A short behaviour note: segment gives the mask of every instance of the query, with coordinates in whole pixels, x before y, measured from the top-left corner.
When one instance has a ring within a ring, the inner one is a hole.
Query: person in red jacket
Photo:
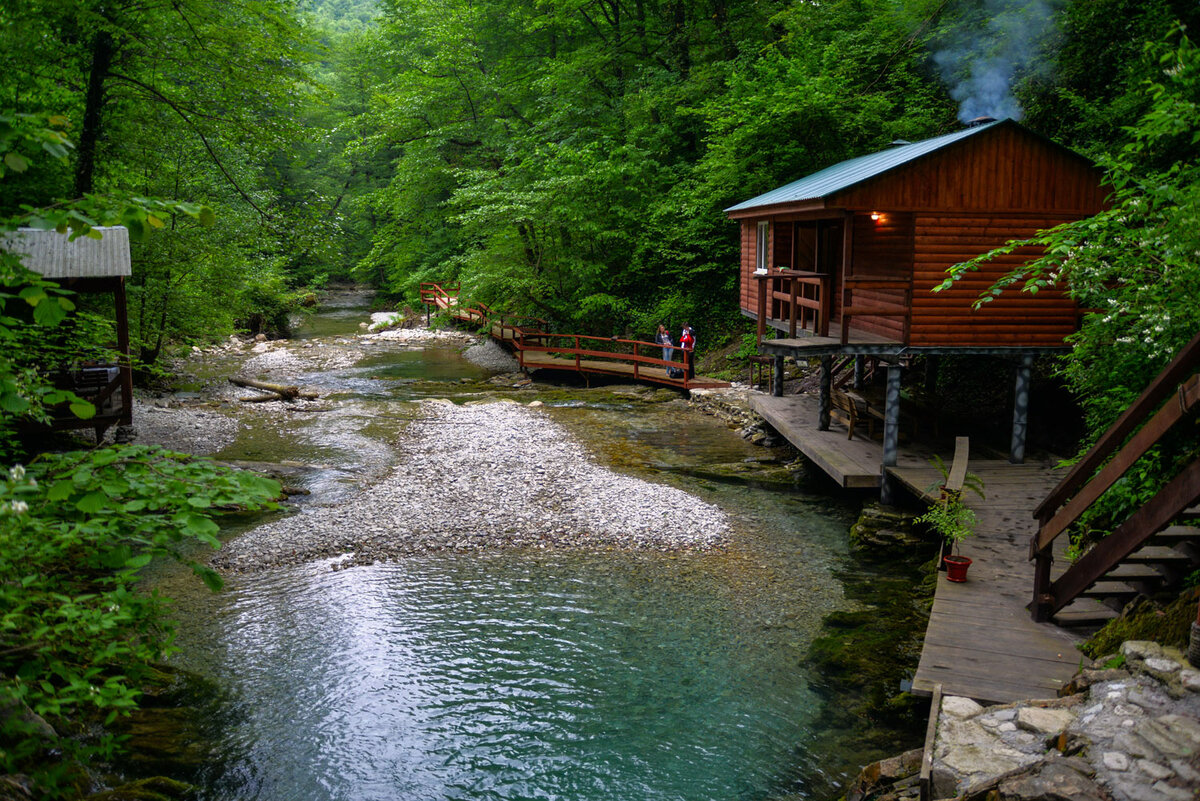
[[[684,349],[684,357],[687,364],[687,374],[688,378],[694,378],[694,360],[695,336],[692,328],[689,324],[684,324],[680,338],[680,347]]]

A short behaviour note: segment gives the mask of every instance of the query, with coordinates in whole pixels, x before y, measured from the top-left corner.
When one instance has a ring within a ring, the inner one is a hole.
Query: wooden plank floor
[[[879,486],[882,457],[882,440],[868,438],[866,423],[860,423],[856,430],[854,439],[847,439],[847,428],[835,419],[827,431],[817,430],[818,400],[815,395],[791,395],[780,397],[762,394],[751,394],[751,406],[791,443],[822,469],[841,486],[847,488],[875,488]],[[901,449],[899,464],[916,468],[926,464],[933,451],[926,447],[911,444]],[[881,437],[882,425],[878,425],[876,436]]]
[[[1047,623],[1034,623],[1026,608],[1032,594],[1032,565],[1028,560],[1028,542],[1034,530],[1032,511],[1061,478],[1048,464],[1012,465],[1003,460],[971,459],[969,469],[984,480],[986,501],[968,491],[967,501],[978,517],[977,534],[961,544],[962,553],[974,560],[964,584],[951,583],[940,573],[913,692],[928,696],[938,682],[947,694],[967,696],[988,704],[1054,696],[1080,666],[1080,655],[1074,646],[1082,637]],[[845,427],[834,420],[829,431],[817,431],[818,400],[813,395],[775,396],[753,394],[750,401],[757,412],[840,485],[849,488],[877,488],[882,456],[881,442],[862,436],[847,440]],[[929,445],[902,442],[897,466],[888,473],[918,496],[931,502],[942,475],[928,462],[935,449]],[[948,441],[936,449],[948,465],[953,459],[953,444]],[[1066,568],[1062,553],[1056,554],[1055,574]]]
[[[951,583],[940,573],[919,666],[912,686],[915,694],[929,695],[938,682],[946,694],[967,696],[984,703],[1001,703],[1032,698],[1053,698],[1080,666],[1081,655],[1074,646],[1083,638],[1049,623],[1033,623],[1025,606],[1031,601],[1033,568],[1028,559],[1028,543],[1036,528],[1031,512],[1062,476],[1045,464],[1013,465],[1001,460],[970,460],[969,469],[984,481],[986,501],[969,491],[964,497],[979,519],[976,535],[961,543],[961,552],[973,560],[966,583]],[[893,475],[920,494],[941,476],[929,465],[894,469]],[[1055,563],[1059,573],[1067,563],[1060,553]]]
[[[561,356],[541,351],[523,351],[522,358],[525,367],[530,370],[543,369],[556,369],[630,378],[634,378],[634,363],[611,361],[603,359],[581,359],[578,365],[573,357]],[[729,382],[701,376],[690,379],[673,379],[668,377],[666,369],[638,364],[637,379],[666,385],[690,389],[702,389],[721,388],[730,386]]]

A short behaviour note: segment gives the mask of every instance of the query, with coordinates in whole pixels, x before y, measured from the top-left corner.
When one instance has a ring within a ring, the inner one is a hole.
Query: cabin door
[[[835,220],[797,221],[794,225],[792,264],[796,270],[824,273],[832,277],[829,283],[831,316],[832,322],[840,319],[843,235],[844,223],[840,218]]]

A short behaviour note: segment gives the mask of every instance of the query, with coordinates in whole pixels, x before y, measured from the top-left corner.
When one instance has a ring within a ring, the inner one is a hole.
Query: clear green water
[[[825,715],[803,658],[822,616],[844,602],[834,572],[844,564],[852,508],[820,494],[759,489],[751,483],[690,478],[691,467],[762,460],[771,455],[680,403],[642,404],[607,391],[578,390],[548,409],[607,463],[652,480],[683,486],[727,510],[737,522],[736,541],[727,552],[686,556],[663,554],[561,554],[437,555],[339,572],[321,563],[231,578],[224,593],[209,595],[182,576],[164,576],[158,586],[176,599],[181,621],[177,662],[216,681],[225,692],[214,710],[209,764],[197,778],[205,801],[365,799],[506,799],[738,801],[830,797],[863,755],[819,753]],[[341,421],[327,414],[294,426],[292,440],[332,461],[328,473],[348,482],[365,466],[386,458],[391,429],[374,435],[362,425],[375,408],[396,411],[408,379],[425,360],[432,383],[451,395],[457,378],[477,376],[453,351],[433,348],[404,354],[394,365],[381,358],[328,378],[332,383],[372,380],[392,389],[346,402]],[[340,430],[362,439],[356,447],[332,448]]]

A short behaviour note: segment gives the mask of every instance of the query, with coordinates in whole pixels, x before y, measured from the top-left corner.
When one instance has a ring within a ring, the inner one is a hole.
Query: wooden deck
[[[967,696],[986,704],[1054,697],[1079,667],[1081,657],[1075,646],[1081,637],[1051,624],[1033,622],[1027,606],[1032,597],[1033,565],[1028,559],[1029,542],[1036,525],[1031,512],[1060,479],[1059,473],[1046,464],[1011,465],[1008,461],[972,459],[968,469],[984,479],[986,501],[969,491],[964,499],[978,515],[977,533],[961,545],[962,554],[973,559],[966,583],[951,583],[941,572],[912,692],[928,696],[939,682],[946,694]],[[875,488],[880,482],[882,443],[857,435],[848,441],[845,427],[834,420],[829,431],[817,431],[817,398],[805,395],[778,397],[754,395],[751,404],[774,427],[844,488]],[[934,451],[929,445],[901,444],[898,465],[887,472],[919,498],[934,500],[929,490],[940,482],[941,474],[928,462]],[[954,449],[949,442],[940,454],[949,465]],[[1054,565],[1061,571],[1065,561],[1060,553]]]
[[[790,356],[800,359],[812,356],[840,354],[860,354],[893,355],[905,349],[905,343],[866,332],[851,330],[846,343],[842,343],[839,337],[811,335],[792,338],[764,339],[759,343],[759,349],[762,354]]]
[[[809,459],[820,467],[841,487],[855,489],[878,488],[880,484],[882,449],[881,442],[866,437],[866,426],[860,426],[854,439],[847,439],[847,428],[834,419],[828,431],[817,430],[818,399],[811,395],[792,395],[780,397],[756,394],[751,396],[751,406]],[[925,467],[934,451],[927,447],[910,443],[906,448],[902,446],[899,461],[902,466]]]

